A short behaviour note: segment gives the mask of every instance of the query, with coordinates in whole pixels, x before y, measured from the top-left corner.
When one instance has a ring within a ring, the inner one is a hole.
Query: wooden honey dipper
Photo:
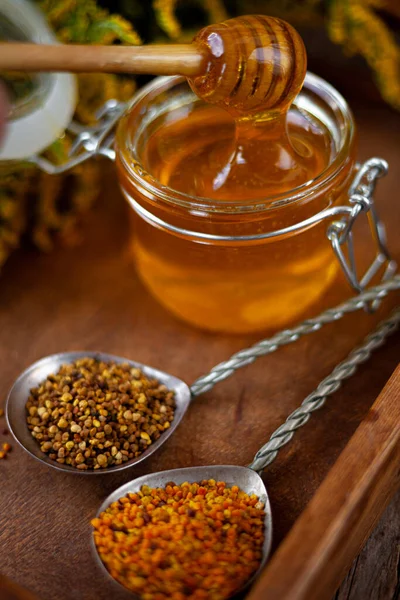
[[[38,44],[6,42],[1,44],[0,59],[0,71],[42,71],[144,73],[158,75],[171,75],[178,74],[187,77],[192,88],[198,96],[211,103],[223,105],[236,115],[287,108],[301,88],[306,73],[306,53],[301,37],[290,25],[279,19],[265,16],[243,16],[214,25],[208,26],[200,31],[191,44],[173,45],[129,46],[44,45]]]

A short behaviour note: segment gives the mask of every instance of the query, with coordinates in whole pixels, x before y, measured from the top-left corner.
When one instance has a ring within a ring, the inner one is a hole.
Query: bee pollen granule
[[[88,357],[61,366],[58,373],[49,375],[43,383],[31,390],[26,406],[26,417],[29,430],[40,446],[41,450],[58,463],[73,466],[80,470],[99,469],[120,465],[139,456],[169,428],[174,417],[175,404],[174,393],[156,380],[147,378],[141,370],[126,363],[106,362]]]
[[[257,570],[261,563],[264,538],[264,505],[256,495],[248,495],[236,486],[229,487],[223,482],[217,482],[211,479],[197,483],[167,484],[165,488],[151,488],[143,485],[140,492],[129,494],[110,505],[99,517],[92,520],[94,540],[100,557],[111,576],[128,589],[140,595],[143,600],[177,600],[196,599],[224,600],[240,589]]]

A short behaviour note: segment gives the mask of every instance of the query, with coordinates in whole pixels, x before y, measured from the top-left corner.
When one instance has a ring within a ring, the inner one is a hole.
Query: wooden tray
[[[322,600],[331,598],[354,557],[361,548],[394,492],[400,485],[399,461],[400,457],[400,364],[381,394],[372,406],[311,501],[275,554],[254,589],[249,595],[249,600],[273,599],[286,600]],[[288,565],[290,565],[290,577],[288,577]]]
[[[134,470],[100,478],[82,478],[56,472],[33,460],[15,445],[7,461],[0,461],[0,526],[1,572],[45,600],[123,600],[132,598],[103,577],[89,550],[90,520],[103,498],[119,485],[150,470],[206,464],[248,464],[258,448],[330,371],[399,301],[393,293],[374,317],[359,312],[267,357],[246,368],[195,401],[175,434],[156,456]],[[217,336],[197,331],[174,319],[147,294],[135,275],[129,256],[128,210],[118,194],[111,169],[101,205],[85,226],[85,242],[74,248],[60,249],[48,256],[24,252],[12,258],[2,273],[0,303],[0,404],[16,376],[30,363],[49,353],[72,349],[102,350],[134,358],[182,377],[189,383],[234,352],[258,339],[254,336]],[[259,584],[249,593],[249,599],[329,598],[396,485],[396,479],[384,457],[380,460],[374,438],[353,455],[362,434],[380,437],[393,398],[379,400],[376,422],[369,416],[359,431],[352,437],[399,362],[398,337],[394,336],[327,403],[295,437],[264,474],[274,514],[274,547],[276,551]],[[389,241],[392,251],[400,257],[400,204],[396,198],[400,160],[397,133],[400,117],[386,110],[359,111],[361,158],[379,154],[391,162],[391,174],[379,184],[378,209],[389,228]],[[312,311],[313,315],[350,295],[342,279]],[[352,489],[347,522],[341,510],[344,487],[338,484],[337,472]],[[356,520],[360,500],[368,496],[362,474],[368,477],[373,493]],[[368,241],[360,228],[362,254],[368,259]],[[355,531],[355,541],[350,545],[345,543],[348,531]],[[391,436],[398,419],[388,424],[387,439]],[[344,456],[337,458],[348,443]],[[336,527],[326,527],[327,520]]]

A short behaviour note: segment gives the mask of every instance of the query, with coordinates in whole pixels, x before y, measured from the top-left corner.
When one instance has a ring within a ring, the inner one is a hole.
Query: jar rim
[[[177,205],[192,210],[200,210],[206,212],[219,212],[224,213],[241,210],[249,212],[274,209],[303,200],[314,194],[330,183],[339,173],[346,164],[350,149],[355,137],[355,125],[354,118],[348,104],[342,95],[330,84],[322,78],[308,71],[303,86],[293,105],[297,105],[305,89],[312,91],[329,107],[339,112],[344,124],[339,130],[341,136],[340,145],[334,157],[324,170],[312,179],[291,190],[257,199],[252,198],[248,200],[217,199],[198,196],[185,193],[163,184],[144,168],[139,158],[133,154],[129,136],[124,128],[129,118],[135,110],[140,111],[141,106],[147,98],[156,92],[168,91],[172,87],[185,81],[185,77],[177,76],[157,77],[141,89],[138,93],[134,95],[124,115],[118,124],[116,135],[116,153],[118,160],[141,193],[148,197],[156,198],[170,204]]]

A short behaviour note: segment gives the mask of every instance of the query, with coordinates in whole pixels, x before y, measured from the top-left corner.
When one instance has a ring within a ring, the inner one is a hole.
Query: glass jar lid
[[[72,118],[76,103],[77,92],[75,77],[69,74],[47,73],[36,74],[14,73],[0,73],[0,78],[4,80],[9,93],[11,108],[5,137],[0,148],[0,160],[20,160],[41,152],[59,137],[65,130]],[[28,0],[0,0],[0,41],[10,40],[53,44],[58,42],[38,9]]]

